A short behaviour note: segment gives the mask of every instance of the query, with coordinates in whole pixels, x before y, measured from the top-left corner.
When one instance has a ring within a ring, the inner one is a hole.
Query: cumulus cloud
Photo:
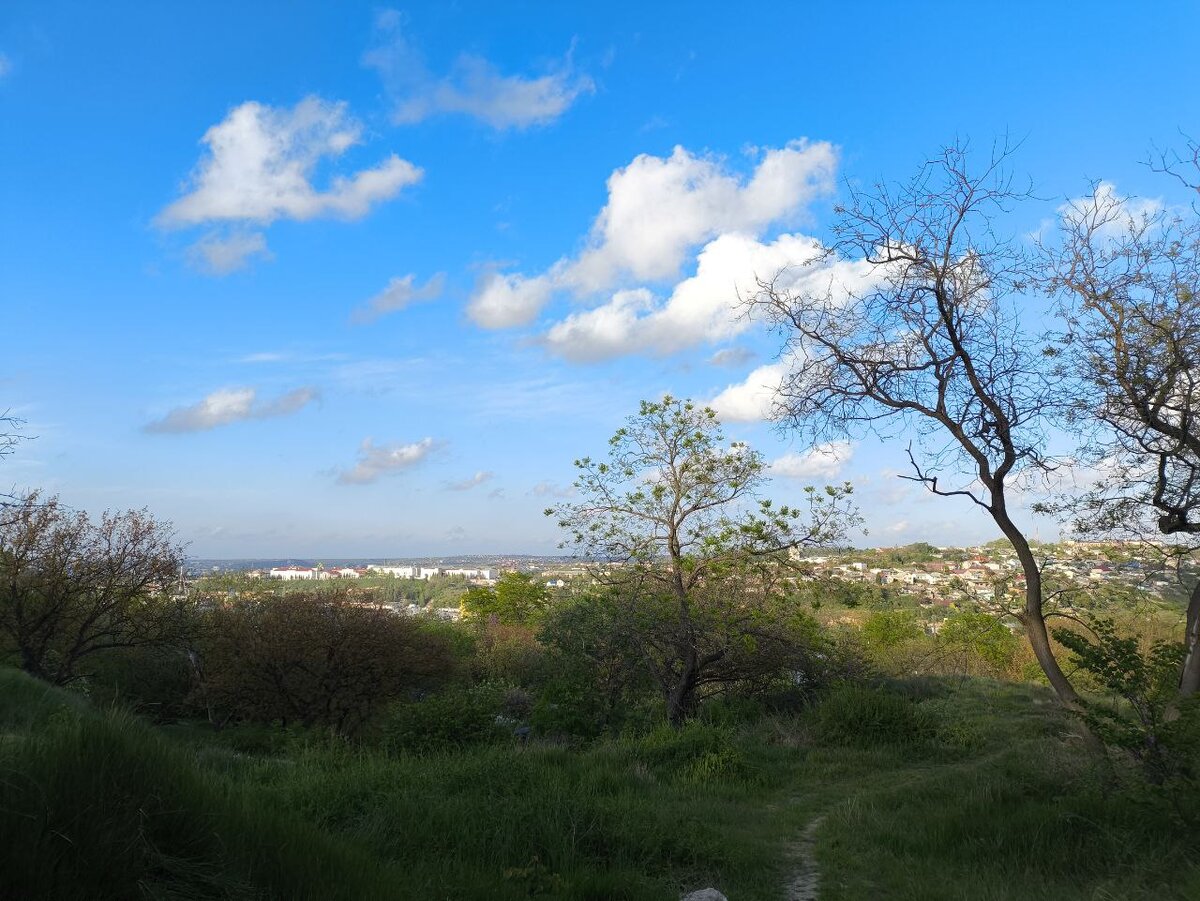
[[[749,180],[730,172],[721,160],[691,154],[679,145],[667,159],[643,153],[608,179],[608,201],[593,224],[584,250],[563,273],[563,282],[583,292],[603,291],[625,276],[644,282],[676,277],[690,249],[725,232],[758,233],[769,224],[796,214],[806,203],[831,189],[837,154],[831,144],[794,141],[782,148],[764,150]]]
[[[445,486],[448,490],[457,491],[467,491],[484,484],[494,478],[494,472],[488,471],[478,471],[473,475],[461,480],[445,482]]]
[[[549,299],[553,291],[553,280],[546,276],[527,278],[518,274],[503,274],[493,270],[486,273],[481,277],[468,306],[468,314],[477,324],[490,329],[508,328],[527,324],[533,320]]]
[[[387,200],[422,177],[422,170],[393,154],[374,167],[334,177],[326,189],[317,189],[310,180],[318,163],[325,158],[336,158],[361,140],[361,125],[348,115],[346,104],[309,96],[288,110],[250,101],[235,107],[222,122],[210,128],[201,139],[208,149],[190,179],[186,194],[162,210],[155,222],[163,227],[184,227],[213,222],[251,222],[265,225],[280,219],[305,220],[331,215],[354,219],[364,216],[375,203]]]
[[[556,355],[575,361],[589,361],[636,353],[666,355],[706,342],[713,343],[735,337],[751,326],[740,307],[740,299],[756,291],[756,278],[775,278],[781,291],[809,289],[843,294],[861,281],[862,275],[853,264],[837,263],[827,266],[810,266],[825,251],[816,239],[787,233],[766,244],[744,234],[726,234],[708,243],[697,257],[696,275],[679,282],[666,300],[660,301],[646,288],[618,292],[607,302],[590,310],[573,313],[549,329],[542,341]]]
[[[342,484],[366,484],[374,482],[383,476],[395,474],[419,464],[437,448],[437,442],[430,436],[416,442],[407,444],[375,445],[371,438],[365,438],[359,449],[359,459],[353,468],[339,472],[337,481]]]
[[[225,275],[245,267],[254,256],[271,259],[271,254],[267,246],[265,236],[257,232],[234,232],[227,235],[210,234],[193,244],[189,251],[189,257],[194,266],[205,272],[215,275]]]
[[[352,314],[351,318],[354,323],[365,323],[373,321],[387,314],[401,310],[414,303],[435,299],[443,292],[445,280],[445,273],[437,273],[420,286],[416,285],[414,274],[392,278],[384,289]]]
[[[853,447],[850,441],[836,441],[814,446],[802,453],[792,452],[782,456],[770,463],[770,470],[772,474],[795,479],[810,479],[817,478],[832,479],[838,477],[853,455]]]
[[[184,187],[184,194],[160,212],[154,221],[159,228],[178,229],[207,225],[217,227],[190,250],[192,260],[214,275],[239,269],[253,256],[267,253],[263,234],[237,231],[247,225],[265,226],[282,219],[304,221],[327,216],[356,219],[366,215],[374,205],[395,197],[403,188],[421,180],[423,170],[393,154],[375,166],[335,176],[322,188],[311,181],[319,162],[337,158],[361,140],[362,126],[348,114],[346,104],[309,96],[290,109],[249,101],[232,109],[224,120],[208,129],[201,140],[207,149]]]
[[[489,329],[530,323],[556,292],[566,292],[584,300],[615,290],[596,311],[584,311],[566,319],[556,333],[547,336],[549,346],[573,358],[589,359],[614,353],[603,342],[624,344],[632,327],[657,310],[645,293],[647,284],[676,278],[698,246],[706,245],[697,264],[697,276],[682,282],[664,303],[671,311],[648,324],[654,335],[633,351],[671,352],[680,346],[731,334],[731,299],[742,279],[753,281],[755,272],[744,268],[754,255],[783,257],[778,247],[754,240],[771,224],[795,219],[808,203],[831,189],[837,153],[830,143],[795,141],[783,147],[756,151],[756,166],[747,177],[732,171],[724,160],[693,154],[678,145],[668,158],[642,154],[607,179],[608,200],[593,222],[580,253],[562,258],[540,275],[494,272],[478,286],[468,311],[476,323]],[[793,251],[812,240],[790,235]],[[686,337],[668,338],[681,323],[686,327]],[[590,351],[579,347],[594,338],[598,346]]]
[[[715,410],[723,421],[748,422],[765,421],[770,419],[775,398],[787,373],[788,365],[782,361],[755,368],[743,382],[729,385],[708,402],[708,406]]]
[[[403,15],[387,9],[376,18],[376,45],[364,55],[363,63],[378,72],[394,98],[393,121],[399,124],[415,123],[437,114],[460,114],[475,118],[498,130],[546,124],[560,117],[580,96],[594,92],[594,82],[585,74],[575,72],[569,53],[540,75],[505,74],[485,58],[470,54],[459,55],[446,76],[435,76],[427,67],[422,55],[403,32]]]
[[[145,425],[145,431],[153,433],[174,433],[203,431],[245,420],[257,420],[289,415],[305,407],[319,396],[317,391],[310,387],[298,388],[267,402],[260,402],[256,388],[242,387],[222,389],[212,392],[197,403],[172,409],[163,418]]]

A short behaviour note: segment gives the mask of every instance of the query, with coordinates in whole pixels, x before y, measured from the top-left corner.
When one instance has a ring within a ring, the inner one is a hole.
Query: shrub
[[[185,651],[177,647],[149,646],[143,647],[111,650],[95,655],[93,673],[86,681],[88,695],[100,706],[123,704],[159,723],[180,719],[192,713],[190,697],[194,687],[193,671]]]
[[[496,681],[525,686],[533,686],[543,681],[546,675],[545,650],[538,641],[532,629],[526,626],[497,623],[482,624],[476,639],[471,665],[474,675],[482,681]]]
[[[1178,676],[1186,651],[1182,642],[1155,641],[1144,647],[1139,635],[1121,635],[1111,618],[1094,618],[1091,623],[1092,637],[1067,629],[1055,629],[1054,638],[1072,652],[1075,663],[1095,680],[1108,699],[1084,702],[1082,716],[1092,733],[1109,747],[1134,757],[1152,782],[1160,783],[1174,777],[1194,778],[1195,741],[1200,735],[1200,708],[1195,701],[1182,704],[1177,699]]]
[[[828,744],[868,748],[879,745],[920,745],[936,739],[939,731],[937,719],[930,711],[900,695],[881,689],[852,684],[844,684],[833,689],[814,709],[811,724],[818,740]]]
[[[363,726],[383,705],[415,688],[426,688],[445,683],[456,671],[455,651],[442,630],[429,629],[420,619],[398,616],[387,608],[355,604],[343,593],[329,594],[294,594],[250,600],[215,609],[205,619],[199,642],[203,669],[198,696],[215,717],[325,727],[340,733],[353,733]]]
[[[959,612],[946,618],[938,635],[938,644],[943,653],[942,667],[944,671],[962,675],[979,675],[997,677],[1006,677],[1013,668],[1020,644],[1016,636],[994,616],[985,613]]]
[[[513,737],[512,727],[505,725],[504,708],[507,692],[504,686],[487,684],[473,687],[454,687],[418,700],[393,704],[384,713],[379,723],[383,747],[394,752],[427,752],[476,745]]]

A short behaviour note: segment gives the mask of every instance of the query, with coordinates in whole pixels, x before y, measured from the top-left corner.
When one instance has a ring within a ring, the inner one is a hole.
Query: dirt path
[[[824,816],[818,816],[811,821],[802,832],[799,840],[791,847],[795,861],[795,870],[787,885],[786,901],[818,901],[819,875],[814,852],[816,834],[824,821]]]

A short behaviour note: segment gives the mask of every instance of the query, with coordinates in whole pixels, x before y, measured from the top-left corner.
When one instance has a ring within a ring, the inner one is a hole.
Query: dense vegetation
[[[1044,690],[986,682],[925,682],[839,689],[801,715],[751,716],[737,705],[721,705],[679,731],[659,726],[579,745],[517,743],[502,734],[419,752],[335,741],[314,733],[242,726],[217,732],[184,724],[158,731],[124,712],[99,712],[85,702],[10,670],[0,674],[3,786],[0,822],[5,897],[37,898],[662,898],[713,883],[736,899],[781,898],[804,824],[823,814],[816,842],[824,898],[1190,899],[1200,890],[1200,873],[1191,842],[1168,798],[1096,767]]]

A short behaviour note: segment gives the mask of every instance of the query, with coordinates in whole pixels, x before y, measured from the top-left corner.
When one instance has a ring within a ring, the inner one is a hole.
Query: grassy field
[[[844,688],[802,717],[702,723],[578,747],[494,745],[421,756],[401,755],[260,729],[211,731],[192,725],[156,730],[126,713],[95,711],[84,701],[7,670],[0,672],[0,897],[61,899],[462,898],[666,899],[710,884],[734,899],[783,899],[799,835],[816,815],[825,817],[815,839],[823,899],[1183,899],[1200,897],[1200,871],[1191,831],[1165,799],[1093,761],[1045,693],[1031,687],[984,682],[908,684],[889,691]]]

